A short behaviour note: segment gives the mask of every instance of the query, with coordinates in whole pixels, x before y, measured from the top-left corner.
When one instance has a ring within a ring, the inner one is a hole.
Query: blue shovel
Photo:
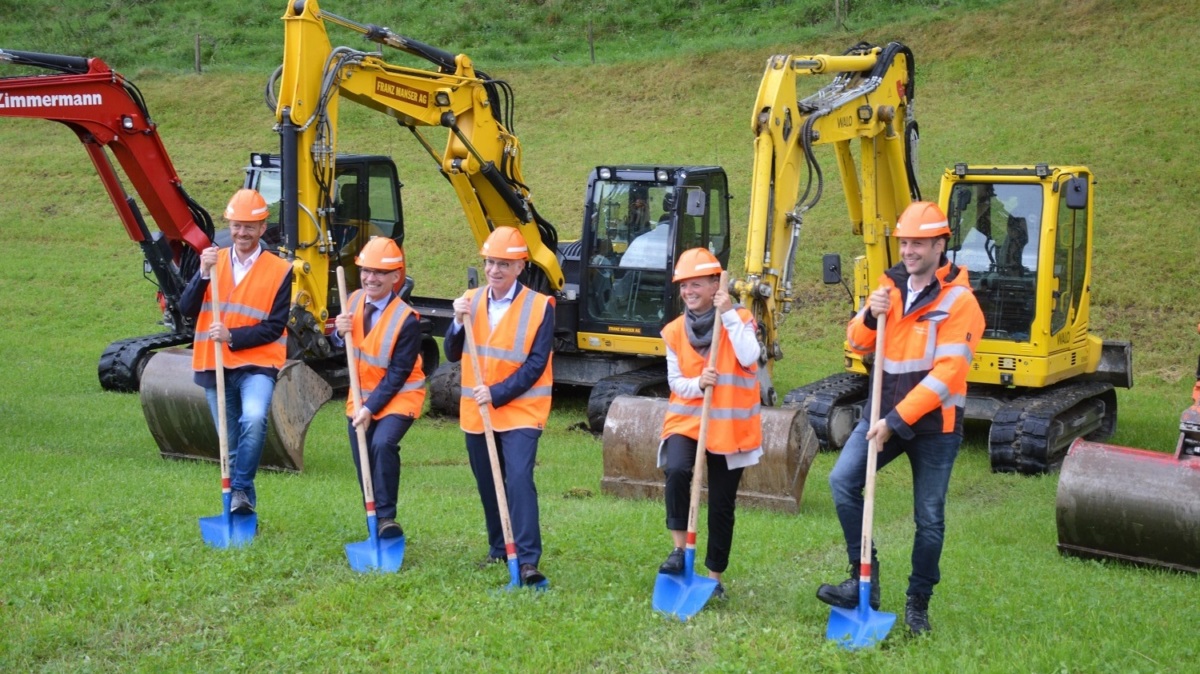
[[[872,570],[871,555],[875,477],[879,446],[877,440],[872,439],[868,450],[864,499],[858,606],[854,609],[832,608],[826,632],[827,640],[837,641],[838,645],[849,650],[854,650],[871,646],[885,638],[896,621],[896,615],[873,610],[869,603]],[[880,400],[883,374],[882,369],[886,313],[877,318],[876,346],[872,380],[870,423],[872,428],[880,418]]]
[[[345,544],[346,555],[352,570],[361,573],[376,571],[387,573],[397,572],[402,565],[406,545],[405,536],[381,540],[378,533],[370,465],[365,427],[355,426],[368,535],[368,540]],[[353,408],[356,412],[362,408],[356,349],[347,335],[346,348]],[[344,267],[338,266],[337,273],[340,301],[343,312],[348,308]]]
[[[199,525],[204,543],[216,548],[240,547],[252,541],[257,531],[257,513],[243,514],[231,513],[231,481],[230,477],[223,356],[223,344],[214,341],[216,387],[217,393],[219,450],[222,488],[223,511],[221,515],[199,518]],[[211,270],[211,302],[213,322],[221,322],[217,268]]]
[[[478,405],[483,424],[488,451],[505,546],[507,564],[510,575],[510,583],[503,589],[512,590],[523,587],[520,578],[516,546],[512,530],[504,480],[500,465],[493,429],[490,417],[490,405]],[[483,382],[483,370],[480,365],[472,329],[473,321],[469,315],[463,322],[466,345],[477,382]],[[544,579],[533,585],[537,590],[543,591],[549,588],[549,580]]]
[[[699,502],[705,462],[708,429],[713,387],[707,387],[704,393],[690,496],[683,575],[661,573],[657,575],[652,600],[653,609],[685,622],[701,610],[711,597],[718,583],[715,579],[696,575],[694,569]],[[708,363],[709,368],[716,366],[722,324],[719,314],[714,323]],[[727,275],[722,272],[720,288],[726,287]]]

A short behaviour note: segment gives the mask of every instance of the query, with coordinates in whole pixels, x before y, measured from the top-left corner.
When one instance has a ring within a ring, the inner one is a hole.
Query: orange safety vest
[[[722,331],[716,364],[718,376],[712,395],[706,444],[707,451],[716,454],[731,454],[760,448],[762,444],[761,399],[757,377],[757,363],[745,368],[738,360],[728,334]],[[698,440],[704,398],[684,398],[672,391],[670,396],[661,437],[665,439],[670,435],[681,435]],[[662,330],[663,341],[676,354],[681,374],[688,377],[697,377],[707,365],[707,358],[699,353],[688,340],[684,323],[685,317],[680,315]],[[736,310],[742,322],[753,321],[752,313],[739,305]]]
[[[282,283],[291,269],[291,264],[276,255],[263,251],[239,284],[234,285],[230,255],[228,248],[218,251],[218,260],[214,268],[222,295],[220,309],[222,322],[229,330],[258,324],[268,317]],[[228,343],[222,343],[224,367],[230,369],[246,366],[282,368],[287,358],[287,332],[285,327],[276,340],[259,346],[231,351]],[[208,332],[212,322],[212,284],[206,290],[196,324],[193,351],[193,369],[197,371],[216,370],[215,354]]]
[[[490,328],[486,303],[488,287],[474,289],[471,299],[472,328],[483,374],[483,384],[490,385],[502,381],[520,368],[531,349],[550,302],[548,297],[522,286],[494,330]],[[552,353],[547,355],[547,364],[541,376],[531,388],[502,407],[491,408],[489,414],[495,432],[522,428],[543,429],[550,413],[553,378]],[[461,383],[460,426],[465,432],[482,433],[484,429],[478,405],[471,394],[478,380],[469,358],[464,354]]]
[[[915,433],[961,433],[967,390],[967,377],[975,351],[985,327],[984,317],[969,284],[967,270],[948,262],[934,273],[938,291],[921,299],[905,313],[904,301],[897,282],[907,283],[907,275],[901,263],[881,275],[880,286],[888,289],[890,302],[887,320],[884,350],[881,414],[885,416],[894,409],[902,421]],[[874,351],[876,330],[867,327],[863,320],[870,306],[865,306],[847,326],[848,345],[853,352],[864,355]]]
[[[348,306],[352,308],[353,318],[350,336],[357,349],[357,370],[363,404],[367,403],[372,392],[385,377],[401,328],[410,315],[419,317],[413,309],[398,297],[394,298],[382,313],[377,316],[370,334],[363,333],[364,308],[367,295],[361,290],[357,290],[349,297]],[[419,418],[426,395],[422,358],[418,352],[412,371],[400,389],[384,407],[373,414],[373,419],[380,419],[390,414]],[[347,396],[346,415],[351,418],[354,413],[352,396]]]

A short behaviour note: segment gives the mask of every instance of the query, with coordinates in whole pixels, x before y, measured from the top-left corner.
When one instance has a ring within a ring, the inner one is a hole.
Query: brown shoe
[[[390,539],[403,537],[404,533],[401,526],[392,518],[379,518],[378,523],[378,536],[382,539]]]
[[[520,574],[521,583],[526,586],[533,586],[545,581],[546,577],[542,574],[534,564],[527,563],[520,565]]]

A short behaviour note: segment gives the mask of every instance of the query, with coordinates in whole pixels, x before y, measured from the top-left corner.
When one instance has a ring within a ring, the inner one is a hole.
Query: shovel
[[[218,428],[223,510],[221,515],[199,518],[199,525],[204,542],[215,548],[241,547],[252,541],[257,531],[257,513],[243,514],[231,513],[231,481],[230,477],[223,356],[223,348],[220,342],[214,342]],[[210,278],[212,315],[214,322],[221,322],[217,269],[213,267]]]
[[[516,546],[512,530],[504,482],[499,460],[489,409],[490,405],[479,405],[486,440],[505,546],[507,562],[510,575],[510,583],[504,589],[511,590],[520,588],[522,584],[520,580]],[[477,382],[483,382],[483,372],[479,361],[472,331],[473,322],[469,315],[467,320],[463,321],[466,345]],[[543,591],[549,588],[549,581],[544,579],[533,586],[537,589]]]
[[[872,439],[868,448],[862,530],[862,545],[860,559],[859,599],[857,608],[849,609],[832,607],[825,637],[850,651],[871,646],[885,638],[896,620],[896,615],[873,610],[869,604],[872,565],[871,560],[874,494],[877,453],[881,449],[877,440]],[[882,367],[886,318],[885,314],[877,317],[877,329],[875,358],[872,377],[870,423],[873,428],[880,417],[880,402],[883,371]]]
[[[696,575],[694,569],[698,513],[705,458],[710,409],[714,387],[708,387],[704,394],[690,496],[683,575],[661,573],[657,574],[652,601],[652,609],[685,621],[700,611],[711,597],[718,583],[715,579]],[[716,367],[722,324],[719,314],[715,317],[708,363],[709,367]],[[728,276],[723,271],[720,281],[720,287],[725,288]]]
[[[346,555],[352,570],[361,573],[376,571],[387,573],[397,572],[402,565],[406,544],[404,536],[386,539],[379,539],[365,427],[355,426],[368,535],[368,540],[345,544]],[[349,372],[351,399],[356,413],[362,409],[361,392],[358,375],[356,349],[347,334],[346,350]],[[344,311],[348,306],[344,268],[339,265],[337,275],[340,304]]]

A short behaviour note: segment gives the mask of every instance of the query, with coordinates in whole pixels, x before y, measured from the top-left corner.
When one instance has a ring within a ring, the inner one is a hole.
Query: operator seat
[[[1011,274],[1020,274],[1023,270],[1022,254],[1024,247],[1029,243],[1029,236],[1026,218],[1009,215],[1007,220],[1006,237],[1001,247],[997,262],[998,267],[1006,273]]]

